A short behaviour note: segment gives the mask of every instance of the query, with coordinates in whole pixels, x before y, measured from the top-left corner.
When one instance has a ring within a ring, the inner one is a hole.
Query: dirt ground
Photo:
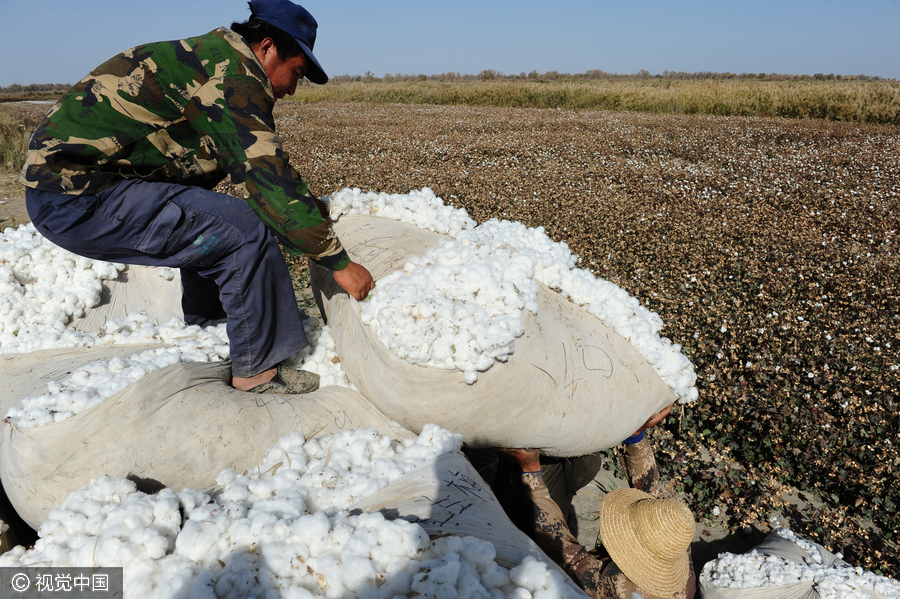
[[[31,220],[27,213],[25,202],[24,188],[18,181],[18,173],[12,173],[5,169],[0,171],[0,229],[8,227],[16,228],[20,224],[27,223]]]

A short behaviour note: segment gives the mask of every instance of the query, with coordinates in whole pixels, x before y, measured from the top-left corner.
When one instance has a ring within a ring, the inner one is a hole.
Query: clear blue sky
[[[315,54],[329,75],[375,73],[432,74],[450,72],[476,74],[488,68],[507,73],[559,71],[579,74],[593,68],[626,75],[645,69],[654,75],[663,71],[757,73],[872,75],[900,79],[900,0],[680,0],[558,0],[539,3],[533,0],[459,0],[453,3],[424,0],[363,1],[359,0],[306,0],[301,2],[320,22]],[[140,43],[193,36],[250,16],[246,0],[0,0],[0,87],[16,83],[74,83],[112,55]]]

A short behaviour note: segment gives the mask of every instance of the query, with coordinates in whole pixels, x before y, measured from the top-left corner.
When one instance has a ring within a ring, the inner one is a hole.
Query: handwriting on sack
[[[454,524],[465,511],[480,503],[486,502],[488,493],[484,486],[475,479],[461,471],[446,471],[442,477],[439,495],[435,498],[420,496],[416,501],[427,502],[432,509],[428,517],[423,517],[416,515],[404,516],[404,519],[421,525],[427,529],[431,527],[441,527]]]
[[[614,364],[608,352],[599,346],[580,343],[574,345],[574,349],[567,343],[563,343],[563,350],[565,370],[564,379],[564,387],[571,388],[573,393],[578,382],[585,378],[576,374],[581,371],[590,371],[606,378],[612,377],[614,370]]]
[[[406,255],[401,255],[395,247],[395,240],[389,237],[373,237],[364,242],[349,248],[348,251],[352,256],[358,257],[359,261],[365,264],[371,269],[377,270],[382,262],[388,265],[388,272],[399,269],[408,259]]]

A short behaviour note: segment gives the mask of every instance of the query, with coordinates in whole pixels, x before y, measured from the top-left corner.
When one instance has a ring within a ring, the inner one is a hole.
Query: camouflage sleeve
[[[574,581],[591,597],[598,599],[627,599],[631,595],[620,595],[615,591],[619,586],[616,580],[606,576],[606,567],[612,563],[608,558],[601,559],[587,551],[570,532],[557,505],[551,498],[540,471],[536,473],[523,473],[523,482],[530,490],[534,513],[534,526],[536,541],[543,551],[565,570]]]
[[[648,493],[655,497],[660,497],[659,485],[660,477],[655,458],[649,439],[645,436],[635,444],[626,444],[624,459],[627,476],[631,487]]]
[[[245,189],[248,202],[257,214],[279,237],[291,255],[305,254],[322,266],[335,271],[346,267],[350,260],[328,221],[323,217],[311,196],[306,183],[292,167],[276,133],[272,111],[275,100],[257,78],[249,75],[239,76],[231,75],[216,82],[224,91],[210,92],[211,98],[205,101],[203,93],[195,94],[184,114],[200,136],[205,138],[208,145],[234,184]]]

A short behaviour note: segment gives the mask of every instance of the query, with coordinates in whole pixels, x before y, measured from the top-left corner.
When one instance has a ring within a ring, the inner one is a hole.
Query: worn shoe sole
[[[277,367],[276,375],[268,382],[249,389],[248,392],[259,394],[302,394],[314,391],[319,388],[319,375],[311,372],[301,370],[299,371],[280,363]]]

